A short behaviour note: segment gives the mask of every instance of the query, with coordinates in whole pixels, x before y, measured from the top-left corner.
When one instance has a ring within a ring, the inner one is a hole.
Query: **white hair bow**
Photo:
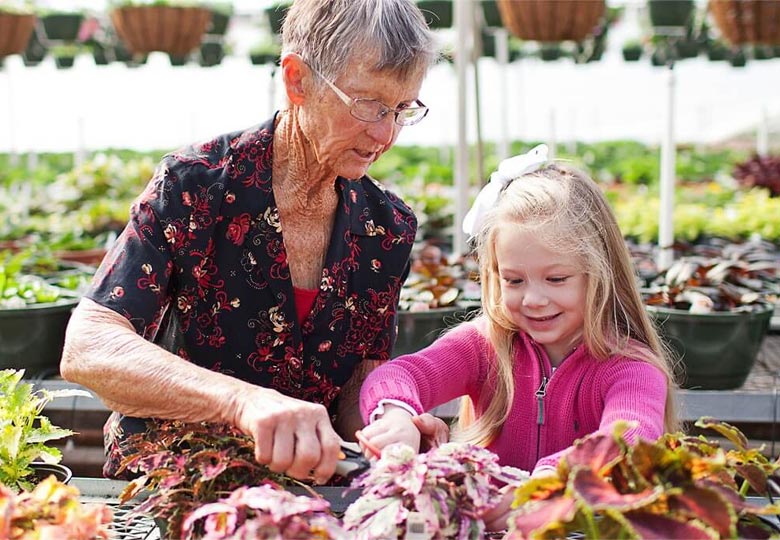
[[[513,180],[519,177],[539,170],[548,160],[548,148],[546,144],[541,144],[526,153],[503,160],[496,171],[491,174],[489,181],[478,194],[472,206],[466,215],[463,222],[463,232],[473,237],[477,235],[482,224],[484,216],[489,210],[495,206],[503,189]]]

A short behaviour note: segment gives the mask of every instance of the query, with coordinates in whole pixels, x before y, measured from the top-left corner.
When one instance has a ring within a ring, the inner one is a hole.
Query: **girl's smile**
[[[587,286],[587,276],[581,271],[582,265],[574,254],[552,251],[536,234],[524,231],[517,227],[503,226],[496,238],[496,255],[501,286],[502,298],[507,312],[517,326],[528,334],[545,349],[553,365],[558,365],[569,351],[581,340],[584,318],[584,310]]]

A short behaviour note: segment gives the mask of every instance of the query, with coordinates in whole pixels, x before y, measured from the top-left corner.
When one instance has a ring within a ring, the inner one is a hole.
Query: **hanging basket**
[[[208,8],[173,6],[152,6],[134,6],[117,8],[111,12],[111,18],[118,35],[133,54],[144,54],[154,51],[160,51],[176,56],[186,56],[199,46],[207,28],[211,21],[211,12]]]
[[[0,13],[0,58],[11,55],[20,53],[24,51],[29,41],[33,31],[35,23],[35,16],[31,14]]]
[[[776,0],[709,0],[709,9],[719,30],[727,41],[734,45],[753,44],[780,45],[780,3]]]
[[[580,41],[591,35],[605,12],[605,4],[603,0],[498,0],[498,8],[504,25],[512,34],[521,39],[547,42],[572,40]]]

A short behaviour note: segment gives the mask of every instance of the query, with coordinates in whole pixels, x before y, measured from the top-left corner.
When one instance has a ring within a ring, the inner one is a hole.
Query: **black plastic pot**
[[[52,475],[54,475],[57,480],[65,484],[69,483],[73,475],[70,468],[61,464],[54,464],[39,462],[31,462],[30,467],[33,471],[34,479],[33,483],[37,484]]]
[[[0,368],[26,369],[26,377],[44,377],[58,374],[64,340],[65,330],[73,309],[78,303],[79,299],[68,299],[55,304],[41,304],[18,309],[0,309]]]
[[[460,307],[447,307],[418,312],[398,311],[398,334],[393,353],[393,357],[418,351],[429,345],[447,328],[456,324],[465,318],[466,310]]]
[[[44,15],[41,20],[47,39],[52,40],[59,40],[71,42],[76,41],[83,18],[83,15],[79,13],[52,13],[54,14]]]
[[[453,24],[453,4],[452,0],[419,0],[417,3],[418,8],[421,10],[429,27],[432,29],[451,28]]]
[[[684,373],[681,385],[685,388],[707,390],[733,389],[743,385],[754,365],[764,338],[768,331],[773,308],[757,312],[717,312],[702,314],[695,314],[685,311],[652,306],[647,306],[647,310],[659,325],[663,338],[680,357]]]
[[[694,11],[694,0],[648,0],[648,7],[650,22],[653,27],[686,27],[690,24]]]

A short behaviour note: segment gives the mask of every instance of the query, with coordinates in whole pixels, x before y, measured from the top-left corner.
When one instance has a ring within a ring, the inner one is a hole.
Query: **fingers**
[[[294,478],[304,480],[313,480],[318,483],[325,483],[334,473],[338,459],[340,439],[333,429],[326,409],[322,406],[289,398],[283,397],[279,399],[261,401],[254,406],[244,409],[240,427],[255,439],[255,456],[258,462],[265,465],[273,472],[286,474]]]
[[[438,447],[445,443],[449,440],[449,426],[440,418],[434,416],[429,413],[424,414],[412,417],[412,421],[419,431],[421,435],[421,449],[426,450]]]

